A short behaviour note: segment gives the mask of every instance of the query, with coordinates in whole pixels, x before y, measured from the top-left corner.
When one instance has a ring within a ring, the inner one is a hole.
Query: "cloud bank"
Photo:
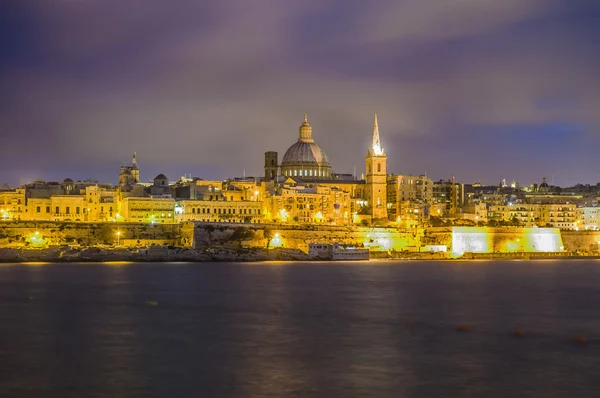
[[[599,12],[593,2],[570,2],[559,0],[418,0],[344,1],[220,0],[167,2],[155,0],[76,0],[51,2],[14,2],[6,16],[12,36],[0,67],[2,147],[0,161],[0,182],[21,183],[31,179],[92,178],[115,182],[119,165],[137,151],[144,179],[162,172],[173,178],[188,172],[208,179],[261,173],[263,151],[284,151],[296,140],[303,113],[308,112],[316,141],[327,151],[336,172],[362,171],[374,113],[378,113],[383,145],[389,157],[389,170],[396,173],[426,173],[434,179],[456,176],[460,181],[496,183],[501,178],[529,183],[554,174],[557,183],[597,182],[593,161],[598,138],[600,91],[596,73],[599,59],[593,42],[600,37],[594,21]]]

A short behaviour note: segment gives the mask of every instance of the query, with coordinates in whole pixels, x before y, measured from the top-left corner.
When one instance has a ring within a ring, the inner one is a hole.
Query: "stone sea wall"
[[[307,252],[309,243],[338,243],[363,247],[368,247],[373,251],[393,251],[416,250],[420,236],[419,231],[402,231],[392,228],[344,227],[322,226],[297,226],[270,224],[255,224],[243,225],[194,223],[190,222],[182,226],[182,241],[191,241],[194,248],[202,248],[218,246],[257,247],[262,247],[266,248],[268,243],[270,248],[281,247],[296,249]]]
[[[55,247],[44,249],[6,248],[0,248],[0,263],[40,263],[63,262],[113,262],[117,263],[128,262],[246,262],[269,261],[297,261],[308,260],[308,255],[298,250],[281,248],[269,250],[263,249],[242,249],[220,248],[202,249],[155,247],[144,249],[118,248],[87,248]]]
[[[39,222],[30,221],[6,222],[2,221],[0,225],[0,247],[25,247],[32,246],[31,238],[37,233],[37,239],[41,240],[50,245],[79,245],[83,246],[114,245],[143,246],[153,244],[181,245],[180,224],[113,223],[115,222],[97,223],[65,222]]]
[[[452,228],[448,227],[421,229],[399,230],[395,228],[341,227],[318,225],[307,226],[301,225],[208,223],[190,222],[179,224],[113,223],[39,222],[22,222],[0,222],[0,248],[32,248],[31,238],[37,232],[39,237],[50,246],[111,246],[116,245],[141,248],[153,245],[161,245],[204,249],[217,247],[235,249],[266,248],[268,242],[270,248],[281,247],[300,250],[307,252],[309,243],[331,243],[336,242],[370,248],[374,252],[380,251],[401,252],[414,252],[423,247],[445,245],[450,251],[452,247]],[[560,231],[565,251],[580,252],[598,251],[600,237],[600,231]],[[508,242],[515,242],[526,231],[521,228],[488,228],[487,231],[493,235],[491,245],[494,249],[501,248]]]

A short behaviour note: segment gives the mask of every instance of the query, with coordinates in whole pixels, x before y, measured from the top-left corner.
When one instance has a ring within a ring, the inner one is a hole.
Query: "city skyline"
[[[328,152],[336,173],[363,172],[364,150],[368,147],[372,114],[377,111],[390,173],[426,174],[435,180],[454,177],[465,183],[497,184],[504,178],[526,185],[546,177],[561,186],[597,182],[594,150],[600,146],[597,111],[600,99],[596,75],[598,59],[593,47],[600,34],[594,23],[599,10],[593,1],[529,0],[494,2],[452,1],[381,1],[376,7],[358,2],[302,3],[269,0],[251,6],[239,1],[181,1],[174,5],[156,1],[132,2],[126,7],[115,1],[93,1],[38,3],[13,2],[5,6],[0,21],[5,32],[0,67],[3,96],[0,117],[3,131],[0,182],[14,186],[38,179],[53,180],[91,178],[114,183],[120,164],[138,151],[145,181],[162,172],[173,179],[185,173],[208,179],[223,179],[244,174],[262,176],[262,155],[268,149],[282,153],[295,136],[299,117],[307,111],[321,146]]]

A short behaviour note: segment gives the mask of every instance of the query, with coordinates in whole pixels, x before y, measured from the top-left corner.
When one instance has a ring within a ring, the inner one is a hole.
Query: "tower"
[[[264,168],[265,174],[265,180],[270,181],[274,180],[278,175],[278,153],[274,151],[265,152],[265,164]]]
[[[136,154],[134,151],[132,159],[131,172],[133,179],[134,183],[139,183],[140,179],[140,171],[137,162],[136,158]]]
[[[366,193],[368,204],[371,208],[371,215],[373,219],[387,219],[387,175],[386,171],[387,167],[387,157],[381,146],[377,117],[375,113],[372,136],[372,144],[367,153],[366,160]]]

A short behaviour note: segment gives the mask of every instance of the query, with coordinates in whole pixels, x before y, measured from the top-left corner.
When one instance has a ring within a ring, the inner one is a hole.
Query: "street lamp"
[[[119,229],[117,232],[117,246],[120,246],[120,238],[121,232]]]

